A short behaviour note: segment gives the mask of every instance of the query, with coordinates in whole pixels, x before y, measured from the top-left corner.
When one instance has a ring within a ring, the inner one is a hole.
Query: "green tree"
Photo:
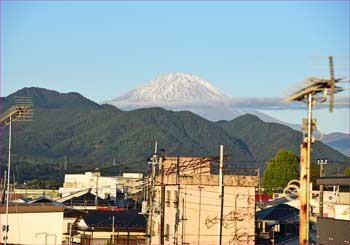
[[[262,178],[262,185],[266,192],[270,193],[276,189],[281,189],[285,187],[290,180],[299,178],[298,160],[296,156],[293,152],[285,150],[280,150],[269,162]]]
[[[350,176],[350,168],[348,167],[346,167],[344,171],[344,176]]]

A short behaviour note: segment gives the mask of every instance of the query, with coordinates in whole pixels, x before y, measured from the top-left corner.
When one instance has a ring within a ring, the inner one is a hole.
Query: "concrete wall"
[[[63,212],[52,212],[48,213],[9,213],[9,224],[8,243],[19,244],[31,244],[35,245],[40,244],[44,245],[45,244],[61,244],[62,240]],[[6,214],[2,212],[1,217],[1,224],[4,225],[6,224]],[[1,229],[0,241],[3,242],[3,237],[5,234]]]
[[[217,244],[218,238],[218,224],[219,200],[219,186],[207,185],[181,185],[179,205],[180,217],[180,222],[178,226],[178,243],[203,244]],[[224,199],[224,216],[222,244],[254,244],[255,220],[255,186],[225,186]],[[167,235],[167,226],[169,231],[168,236],[165,240],[165,244],[173,244],[174,238],[175,219],[176,209],[176,191],[178,190],[176,185],[166,185],[165,224],[165,232]],[[156,234],[152,238],[152,244],[160,244],[160,216],[158,213],[155,217],[154,233]],[[156,205],[160,205],[160,186],[156,186],[156,191]],[[185,220],[181,220],[183,216]]]

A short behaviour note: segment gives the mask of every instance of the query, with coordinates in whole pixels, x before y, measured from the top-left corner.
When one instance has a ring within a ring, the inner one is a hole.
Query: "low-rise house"
[[[286,204],[278,204],[276,205],[256,212],[256,240],[257,244],[272,244],[277,243],[281,244],[285,242],[293,243],[293,242],[297,244],[299,240],[299,209],[298,209]]]
[[[135,211],[104,211],[94,210],[87,213],[80,218],[76,220],[74,227],[78,234],[74,236],[73,241],[80,241],[81,244],[112,244],[116,245],[123,244],[131,244],[135,245],[140,244],[145,244],[146,240],[146,233],[147,221],[145,216]]]

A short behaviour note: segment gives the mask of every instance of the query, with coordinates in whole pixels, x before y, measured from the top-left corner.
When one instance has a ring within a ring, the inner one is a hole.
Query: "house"
[[[26,244],[30,245],[43,244],[48,244],[52,245],[57,244],[61,244],[62,238],[62,230],[64,206],[60,204],[52,203],[36,203],[32,204],[10,204],[8,211],[8,244]],[[1,216],[1,225],[6,225],[6,206],[0,206]],[[1,228],[0,242],[4,244],[5,230]]]
[[[64,215],[62,231],[63,231],[62,237],[62,241],[66,244],[72,244],[72,242],[74,242],[72,238],[77,235],[78,235],[77,230],[73,228],[73,224],[74,224],[76,220],[82,218],[86,213],[86,211],[78,210],[66,207],[64,211]]]
[[[211,175],[211,158],[195,157],[173,157],[167,156],[161,158],[160,165],[160,174],[156,177],[155,193],[155,197],[153,201],[154,212],[152,220],[151,244],[161,244],[161,239],[166,244],[172,244],[176,241],[180,244],[217,244],[219,238],[218,234],[219,220],[218,213],[220,205],[219,198],[219,175]],[[251,176],[224,175],[224,185],[222,239],[222,244],[254,244],[255,220],[255,188],[258,183],[258,176]]]
[[[298,209],[286,204],[278,204],[276,205],[256,212],[256,240],[257,244],[265,244],[278,243],[282,244],[284,242],[290,241],[294,241],[298,244],[299,234],[299,209]]]
[[[147,221],[145,216],[135,211],[106,211],[94,210],[86,213],[74,223],[74,228],[78,234],[73,237],[74,241],[80,241],[81,244],[112,244],[116,245],[123,244],[131,244],[135,245],[140,244],[145,244],[146,238],[146,233]]]

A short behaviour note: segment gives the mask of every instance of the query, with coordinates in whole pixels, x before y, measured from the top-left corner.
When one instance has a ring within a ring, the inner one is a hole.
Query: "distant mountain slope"
[[[19,176],[19,180],[34,178],[62,178],[62,171],[65,155],[67,159],[67,172],[81,172],[99,167],[104,173],[113,174],[120,170],[135,171],[145,171],[147,167],[147,158],[152,154],[155,140],[160,148],[164,148],[169,155],[208,156],[218,156],[219,144],[224,144],[225,152],[228,156],[226,163],[231,166],[244,167],[260,166],[281,148],[291,149],[298,154],[301,140],[301,134],[285,126],[273,123],[266,123],[251,115],[243,116],[232,121],[211,122],[189,111],[176,112],[158,108],[151,108],[128,111],[122,111],[110,105],[99,105],[75,93],[61,94],[56,92],[38,88],[25,89],[26,93],[14,93],[19,94],[33,95],[34,111],[34,122],[16,122],[13,127],[13,167]],[[317,143],[314,148],[316,157],[322,157],[326,155],[329,159],[343,163],[339,168],[339,173],[344,166],[344,161],[348,158],[321,143]],[[7,152],[7,146],[8,128],[2,128],[1,132],[3,139],[0,146],[0,152]],[[7,161],[7,154],[1,154],[1,165],[4,166]],[[13,94],[0,100],[3,101],[12,101]],[[112,165],[114,158],[117,165]]]
[[[250,146],[251,151],[253,152],[256,159],[267,160],[273,157],[274,153],[282,148],[293,151],[295,154],[300,155],[300,145],[302,141],[302,136],[301,132],[292,129],[284,125],[273,123],[267,123],[261,120],[257,117],[253,115],[248,114],[229,121],[221,121],[217,123],[222,126],[230,136],[235,137],[240,139]],[[324,144],[322,142],[316,141],[313,145],[312,159],[315,163],[318,158],[327,158],[330,162],[335,163],[337,168],[342,163],[349,162],[349,159],[345,156]]]
[[[55,91],[42,88],[32,87],[26,87],[11,94],[5,98],[1,98],[1,109],[2,111],[6,109],[15,102],[15,96],[26,97],[30,97],[32,100],[33,106],[37,108],[58,109],[99,109],[100,105],[82,96],[81,94],[73,92],[67,93],[59,93]]]
[[[51,106],[55,108],[48,108],[47,103],[36,103],[34,122],[19,122],[14,125],[13,136],[13,152],[16,156],[22,175],[29,177],[56,176],[60,161],[62,166],[64,157],[67,156],[69,169],[75,171],[90,170],[96,167],[107,168],[111,171],[111,165],[114,157],[117,163],[123,162],[123,168],[127,168],[131,171],[144,171],[147,167],[147,159],[153,151],[154,142],[158,141],[159,147],[166,149],[168,154],[177,155],[205,156],[218,155],[219,145],[224,143],[227,147],[226,153],[242,160],[252,160],[253,156],[246,144],[240,140],[230,136],[219,126],[188,111],[178,112],[169,111],[159,108],[142,109],[125,112],[121,111],[114,107],[106,105],[96,106],[88,104],[88,110],[72,110],[72,104],[62,109],[63,106]],[[1,131],[4,138],[0,148],[2,152],[7,152],[7,128]],[[75,101],[74,108],[80,108],[79,101],[86,107],[87,100],[83,97]],[[41,101],[51,101],[51,93],[47,93],[43,92],[48,98],[43,97]],[[1,154],[1,161],[6,163],[6,154]],[[52,167],[56,171],[47,171],[47,166]],[[36,89],[35,94],[42,94],[41,89]],[[62,94],[55,99],[59,100],[66,96]],[[37,99],[33,98],[34,104]],[[39,168],[40,164],[44,165]]]
[[[332,134],[325,135],[322,140],[322,142],[331,147],[337,150],[343,154],[349,157],[350,157],[350,136],[349,134],[339,133],[330,133]]]

